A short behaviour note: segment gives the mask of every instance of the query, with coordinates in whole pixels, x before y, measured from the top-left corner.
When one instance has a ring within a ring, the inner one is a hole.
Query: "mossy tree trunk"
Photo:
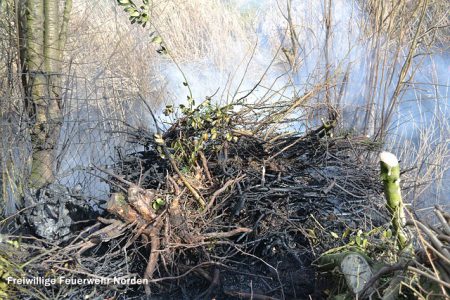
[[[67,28],[73,0],[64,0],[64,12],[61,18],[59,11],[60,0],[22,0],[17,7],[22,26],[20,26],[21,46],[20,56],[23,74],[23,81],[25,92],[25,106],[29,119],[29,125],[32,147],[31,175],[29,184],[31,188],[38,189],[54,181],[57,142],[59,137],[62,121],[61,84],[62,62],[62,53],[65,45]]]

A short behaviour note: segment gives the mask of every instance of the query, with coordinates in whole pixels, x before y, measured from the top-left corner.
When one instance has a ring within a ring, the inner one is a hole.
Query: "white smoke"
[[[225,66],[215,64],[216,58],[210,57],[181,63],[180,66],[185,73],[192,90],[195,99],[201,100],[217,91],[216,101],[227,101],[238,92],[244,94],[256,84],[263,74],[265,75],[260,87],[254,92],[249,100],[253,101],[264,95],[271,83],[277,80],[272,89],[281,92],[281,97],[294,97],[295,94],[323,81],[327,66],[324,57],[326,42],[325,12],[324,1],[292,1],[292,19],[300,48],[297,59],[298,68],[294,73],[283,59],[282,47],[289,50],[292,46],[287,27],[287,12],[286,1],[268,0],[264,1],[244,0],[222,1],[228,5],[233,5],[244,14],[250,15],[251,33],[256,44],[253,55],[248,55],[252,50],[247,40],[234,40],[234,46],[240,55],[233,52],[227,57],[221,59],[228,62]],[[337,84],[348,71],[349,77],[340,103],[343,113],[344,123],[356,132],[361,131],[366,121],[364,112],[367,101],[374,101],[375,123],[383,112],[383,103],[390,100],[398,83],[399,74],[407,54],[407,46],[398,58],[386,51],[384,65],[377,68],[372,67],[377,63],[371,39],[363,29],[363,24],[367,23],[367,17],[354,0],[333,0],[331,10],[331,33],[328,47],[330,76],[335,76]],[[444,54],[436,54],[413,59],[414,73],[408,74],[411,81],[400,95],[398,104],[389,127],[391,148],[395,150],[405,145],[403,141],[412,141],[412,147],[416,147],[417,157],[419,153],[421,135],[427,127],[434,126],[435,130],[434,135],[441,135],[447,131],[430,123],[450,118],[448,85],[449,87],[449,57]],[[164,67],[163,73],[171,95],[167,100],[168,104],[184,102],[188,91],[182,84],[184,80],[179,71],[169,62]],[[450,203],[449,193],[440,192],[436,197]],[[448,143],[448,136],[436,136],[435,143]],[[413,164],[415,157],[405,157],[404,164]],[[447,171],[444,184],[450,187],[450,179]],[[338,87],[331,93],[334,98],[338,97]],[[388,41],[381,36],[381,43]],[[298,124],[297,128],[301,128],[303,124]],[[217,44],[218,49],[224,45]],[[444,164],[448,167],[448,159]]]

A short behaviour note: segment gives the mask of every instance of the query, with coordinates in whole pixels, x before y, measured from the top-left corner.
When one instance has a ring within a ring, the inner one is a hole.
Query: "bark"
[[[26,45],[25,60],[25,68],[27,75],[25,91],[25,104],[29,116],[30,126],[30,132],[33,150],[32,159],[32,171],[30,180],[32,186],[40,186],[46,181],[52,179],[52,172],[45,166],[51,165],[51,159],[45,150],[46,130],[42,125],[47,123],[45,108],[45,91],[46,79],[44,71],[44,43],[44,3],[40,0],[28,0],[26,3],[26,31],[24,35]]]
[[[59,33],[59,41],[60,57],[61,62],[62,60],[62,54],[66,44],[67,36],[68,24],[70,19],[70,15],[72,10],[72,0],[66,0],[65,2],[62,21],[61,30]]]
[[[25,92],[25,107],[27,111],[30,123],[29,127],[32,146],[31,174],[29,183],[31,188],[38,189],[54,181],[57,144],[59,137],[62,121],[61,89],[62,53],[65,43],[68,23],[73,0],[66,0],[64,14],[61,24],[59,13],[59,0],[26,0],[18,7],[19,16],[25,25],[20,27],[21,45],[21,61],[24,74],[23,81]],[[24,6],[25,15],[20,14],[21,6]]]
[[[144,190],[136,186],[131,186],[128,190],[128,201],[131,205],[146,221],[150,222],[154,221],[157,216],[153,210],[151,204],[155,198],[155,193],[150,190]]]
[[[110,198],[107,204],[107,211],[119,217],[126,222],[129,223],[139,222],[140,218],[139,214],[126,202],[125,195],[122,193],[113,193]]]

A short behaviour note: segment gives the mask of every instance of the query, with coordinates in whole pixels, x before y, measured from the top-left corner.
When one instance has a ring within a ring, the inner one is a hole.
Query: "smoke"
[[[351,93],[345,100],[351,104],[363,100],[358,96],[364,91],[357,91],[354,86],[362,87],[361,81],[366,70],[364,65],[366,49],[358,25],[361,21],[361,13],[351,1],[340,0],[332,1],[331,17],[332,21],[330,40],[326,45],[324,20],[326,12],[322,1],[292,1],[291,15],[298,45],[292,45],[292,37],[288,29],[287,16],[287,8],[284,1],[267,0],[269,1],[232,1],[240,14],[244,15],[251,11],[250,17],[246,15],[247,25],[251,28],[248,36],[239,36],[233,40],[224,36],[222,44],[210,45],[220,49],[210,51],[210,57],[179,63],[190,84],[195,98],[203,98],[216,92],[223,98],[216,101],[230,100],[232,96],[249,90],[262,79],[260,86],[249,98],[257,99],[267,92],[267,86],[276,91],[283,90],[283,96],[292,98],[296,91],[322,83],[327,66],[331,71],[331,76],[343,75],[349,68]],[[187,90],[182,84],[184,80],[179,70],[169,61],[163,61],[161,69],[164,81],[169,83],[166,90],[171,92],[166,102],[180,103],[186,98]],[[293,47],[299,47],[299,52],[295,60],[296,70],[292,70],[288,63],[288,56]],[[213,56],[218,54],[228,56],[220,58],[225,61],[225,65],[217,65]],[[232,48],[236,50],[229,54],[221,52],[220,48],[231,48],[224,43],[233,42]],[[329,56],[328,67],[323,55],[327,44]],[[210,42],[207,35],[205,43]]]
[[[407,83],[398,83],[400,72],[407,56],[408,45],[400,45],[400,55],[390,48],[390,39],[382,35],[377,38],[367,32],[368,17],[354,0],[331,0],[331,15],[327,16],[328,8],[324,6],[324,1],[291,1],[291,17],[298,50],[294,68],[289,63],[287,55],[295,46],[288,25],[288,14],[287,1],[270,1],[237,0],[223,2],[237,10],[247,22],[249,36],[232,39],[234,52],[228,54],[220,51],[220,47],[229,48],[226,43],[231,40],[225,36],[221,44],[209,45],[217,48],[200,59],[185,61],[179,64],[189,83],[195,99],[200,100],[215,93],[217,102],[227,102],[237,95],[249,90],[264,76],[259,86],[247,101],[255,101],[265,95],[269,88],[280,95],[273,100],[294,97],[311,87],[324,82],[327,68],[336,85],[331,90],[331,97],[340,104],[343,118],[343,126],[354,132],[364,132],[370,136],[377,133],[382,115],[386,115],[397,84],[404,84],[388,128],[388,148],[404,157],[403,162],[411,167],[423,154],[424,132],[437,145],[448,144],[448,127],[442,121],[450,118],[448,89],[449,59],[446,54],[420,55],[413,59],[411,70],[407,75]],[[166,61],[162,71],[169,93],[166,104],[179,104],[185,101],[187,93],[183,77],[170,61]],[[450,204],[448,194],[441,192],[434,197]],[[450,179],[447,171],[442,179],[444,185],[450,186]],[[401,151],[407,141],[412,145],[408,154]],[[221,60],[226,62],[223,66],[215,63],[217,54],[222,55]],[[331,20],[331,30],[327,34],[326,17]],[[448,159],[442,162],[442,169],[450,168]],[[323,101],[324,93],[319,93],[317,101]],[[346,82],[340,96],[340,88],[345,78]],[[365,111],[372,106],[372,114],[368,115]],[[296,124],[296,128],[304,128],[303,124]]]
[[[131,70],[138,74],[138,86],[147,82],[148,97],[163,122],[171,121],[161,113],[165,105],[177,105],[185,103],[190,90],[183,83],[187,81],[196,103],[202,102],[206,96],[214,95],[213,101],[224,104],[244,96],[258,84],[258,86],[246,100],[252,102],[265,98],[272,102],[298,97],[313,87],[323,85],[327,78],[330,82],[329,95],[334,103],[339,102],[343,128],[354,133],[373,135],[398,83],[399,74],[406,57],[408,46],[399,47],[399,55],[391,44],[399,43],[382,34],[378,37],[372,34],[369,17],[355,0],[332,0],[330,10],[325,5],[328,1],[291,1],[292,32],[289,27],[287,0],[257,0],[194,0],[169,3],[160,14],[155,14],[155,23],[173,57],[158,55],[152,46],[143,46],[145,40],[149,42],[148,31],[134,30],[123,13],[111,17],[110,8],[103,11],[101,20],[112,20],[116,28],[109,33],[113,38],[116,30],[126,37],[126,43],[121,43],[123,53],[108,53],[103,60],[115,57],[114,61],[103,68],[118,76]],[[432,55],[419,55],[413,59],[412,72],[408,73],[407,79],[390,123],[387,149],[399,155],[404,166],[414,166],[420,157],[437,155],[437,150],[448,146],[448,131],[449,107],[449,56],[437,53]],[[80,164],[85,166],[92,162],[111,163],[115,152],[114,145],[124,145],[124,140],[104,142],[108,136],[100,128],[82,131],[80,141],[86,141],[87,132],[93,132],[99,137],[92,147],[79,150],[79,161],[68,158],[62,164],[62,170],[71,170]],[[140,115],[128,121],[137,126],[153,127],[153,121],[140,104],[121,107],[125,114],[136,116],[136,107],[140,107]],[[436,186],[434,198],[449,204],[449,192],[445,193]],[[301,121],[290,124],[290,129],[303,131],[312,125]],[[326,96],[324,87],[314,98],[314,105],[321,106]],[[108,194],[104,187],[98,188],[95,182],[89,185],[91,190]],[[450,186],[449,171],[443,178],[443,185]],[[442,169],[449,168],[448,156],[442,163]],[[74,176],[68,176],[65,182],[75,184]],[[365,111],[373,105],[373,114],[368,116]],[[292,115],[307,113],[300,108]],[[107,42],[101,49],[113,49]],[[330,20],[330,31],[326,26],[326,17]],[[433,164],[431,158],[424,166]],[[123,83],[125,91],[130,85]],[[84,118],[83,113],[78,113],[79,118]],[[123,101],[121,94],[116,100]],[[94,51],[97,56],[103,51]],[[123,61],[128,63],[124,66],[119,63]],[[103,110],[99,118],[108,111]]]

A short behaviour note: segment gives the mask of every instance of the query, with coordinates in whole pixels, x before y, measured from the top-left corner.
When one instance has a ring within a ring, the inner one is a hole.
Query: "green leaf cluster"
[[[181,167],[190,170],[197,165],[200,151],[211,150],[216,152],[220,151],[226,142],[237,142],[238,138],[232,133],[234,112],[233,114],[234,105],[230,104],[221,106],[212,102],[209,96],[201,103],[197,105],[195,100],[188,95],[186,105],[180,104],[176,112],[172,105],[167,105],[163,112],[167,116],[174,114],[178,111],[183,115],[179,119],[178,137],[170,142],[170,146],[174,152],[174,157]]]
[[[144,27],[146,26],[150,19],[149,16],[149,2],[148,0],[144,0],[142,1],[142,5],[139,6],[135,4],[132,0],[117,0],[118,4],[118,5],[123,7],[125,12],[129,13],[129,19],[131,23],[132,24],[136,23]]]
[[[0,299],[6,299],[10,298],[9,291],[10,288],[7,283],[8,277],[17,277],[17,273],[20,268],[14,263],[10,254],[15,252],[20,246],[19,242],[15,240],[4,240],[3,237],[0,237]]]
[[[157,211],[166,204],[166,201],[161,198],[159,198],[155,199],[152,203],[152,208],[156,211]]]

